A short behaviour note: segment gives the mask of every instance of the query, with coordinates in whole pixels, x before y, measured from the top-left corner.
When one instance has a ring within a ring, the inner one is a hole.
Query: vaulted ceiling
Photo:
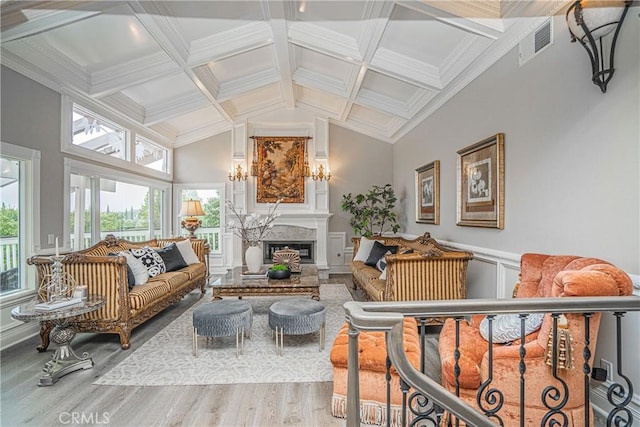
[[[145,126],[175,148],[228,130],[238,122],[258,122],[275,111],[303,110],[355,131],[393,143],[421,122],[539,25],[544,16],[556,12],[566,1],[475,0],[471,1],[393,1],[268,0],[262,1],[3,1],[2,6],[2,63],[54,89],[91,99]]]

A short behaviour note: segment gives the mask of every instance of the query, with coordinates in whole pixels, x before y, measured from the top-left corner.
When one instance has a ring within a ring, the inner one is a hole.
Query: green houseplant
[[[291,272],[288,266],[283,264],[274,264],[268,271],[269,278],[274,279],[286,279],[291,276]]]
[[[354,195],[350,193],[342,196],[342,210],[351,214],[350,225],[353,227],[355,234],[367,237],[377,234],[381,234],[389,230],[395,233],[401,228],[397,221],[397,215],[394,211],[395,203],[397,200],[395,193],[390,183],[383,186],[374,185],[367,193]]]

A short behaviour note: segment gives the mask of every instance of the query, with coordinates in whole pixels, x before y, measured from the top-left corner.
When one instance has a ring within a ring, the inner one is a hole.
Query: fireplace
[[[312,264],[315,262],[314,251],[314,241],[263,241],[263,248],[264,264],[272,264],[273,252],[287,248],[299,251],[300,258],[300,262],[304,264]]]

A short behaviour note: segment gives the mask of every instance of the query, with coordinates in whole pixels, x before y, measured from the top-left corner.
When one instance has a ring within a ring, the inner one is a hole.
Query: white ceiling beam
[[[181,36],[177,40],[175,35],[169,38],[169,35],[177,32],[173,26],[167,23],[167,19],[159,15],[160,11],[156,9],[157,5],[153,2],[139,1],[133,1],[128,3],[136,14],[139,21],[167,54],[183,71],[196,85],[203,94],[222,116],[226,120],[230,123],[233,123],[233,119],[217,100],[213,94],[208,91],[206,86],[199,79],[187,62],[188,56],[185,56],[184,45],[186,44]]]
[[[295,100],[293,87],[292,68],[292,58],[293,56],[292,47],[289,43],[288,36],[288,27],[287,20],[293,18],[294,13],[291,8],[295,6],[295,2],[271,1],[263,1],[261,5],[270,25],[273,36],[273,46],[277,60],[278,67],[280,74],[282,97],[285,107],[290,109],[295,107]]]

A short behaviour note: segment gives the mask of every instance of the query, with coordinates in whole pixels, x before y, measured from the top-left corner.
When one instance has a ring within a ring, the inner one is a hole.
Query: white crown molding
[[[397,117],[389,117],[389,121],[381,122],[370,121],[358,116],[350,114],[344,122],[356,127],[361,126],[361,128],[368,128],[375,129],[387,138],[391,138],[394,132],[396,132],[401,126],[407,122],[406,120],[403,120]]]
[[[295,22],[290,25],[289,30],[289,41],[294,44],[314,50],[342,60],[361,61],[362,57],[356,40],[355,39],[308,22]]]
[[[303,67],[298,67],[293,75],[294,82],[302,86],[324,91],[343,97],[349,97],[348,84],[345,82]]]
[[[274,53],[281,76],[282,84],[281,83],[283,101],[288,108],[295,108],[295,102],[292,73],[293,68],[292,63],[294,60],[294,51],[293,46],[288,43],[288,28],[287,19],[295,14],[295,6],[294,2],[261,2],[263,12],[270,25],[274,40],[273,47]]]
[[[221,84],[217,99],[221,102],[225,101],[237,96],[242,95],[260,88],[276,83],[280,83],[281,81],[279,72],[274,68],[268,69],[249,75],[238,78]]]
[[[179,135],[175,138],[174,148],[178,148],[225,132],[232,129],[232,125],[225,121],[220,121],[218,122],[209,124],[189,131]]]
[[[441,80],[444,86],[448,85],[457,75],[461,73],[492,44],[488,39],[468,34],[447,57],[440,67],[440,72]]]
[[[276,98],[267,98],[258,102],[251,103],[248,108],[244,108],[243,109],[244,105],[236,105],[236,112],[235,121],[242,120],[248,120],[251,115],[257,115],[266,113],[270,111],[270,110],[282,108],[284,107],[283,102],[281,96]]]
[[[29,63],[19,56],[3,47],[0,50],[0,63],[5,66],[43,85],[48,88],[58,92],[62,91],[62,85],[56,77],[49,74]]]
[[[379,141],[392,144],[396,141],[379,133],[375,132],[371,129],[366,126],[363,127],[356,123],[348,121],[336,121],[330,118],[330,123],[343,128],[368,136]]]
[[[201,92],[197,91],[193,91],[175,97],[168,100],[146,108],[146,114],[144,120],[144,125],[150,125],[173,118],[211,105],[203,96]]]
[[[142,124],[144,121],[145,113],[145,109],[140,105],[122,93],[117,93],[101,98],[101,101],[115,109],[122,114]]]
[[[407,120],[411,118],[407,103],[402,101],[374,91],[369,89],[362,88],[359,92],[355,99],[356,102],[369,107],[389,114],[399,116]],[[422,92],[419,88],[414,94]]]
[[[102,96],[121,91],[127,88],[141,84],[151,80],[169,75],[179,70],[178,65],[168,57],[164,51],[158,51],[151,54],[140,57],[114,66],[104,67],[91,73],[91,80],[92,84],[89,93],[94,96]]]
[[[305,97],[302,92],[303,88],[302,86],[296,85],[295,89],[296,97],[296,107],[302,107],[316,114],[326,115],[334,117],[337,119],[345,108],[349,100],[342,98],[336,98],[336,100],[334,108],[326,104],[321,104],[313,97]]]
[[[194,68],[193,71],[194,74],[207,91],[216,99],[218,98],[220,90],[220,83],[208,65],[201,65]]]
[[[441,90],[443,86],[441,79],[439,67],[433,64],[429,64],[385,48],[381,48],[376,53],[370,65],[370,69],[389,75],[393,76],[412,84],[437,90]]]
[[[194,67],[208,62],[221,60],[234,55],[272,44],[273,40],[273,34],[271,28],[266,22],[261,21],[246,24],[233,29],[216,34],[200,39],[192,41],[190,45],[188,61],[189,66]]]

